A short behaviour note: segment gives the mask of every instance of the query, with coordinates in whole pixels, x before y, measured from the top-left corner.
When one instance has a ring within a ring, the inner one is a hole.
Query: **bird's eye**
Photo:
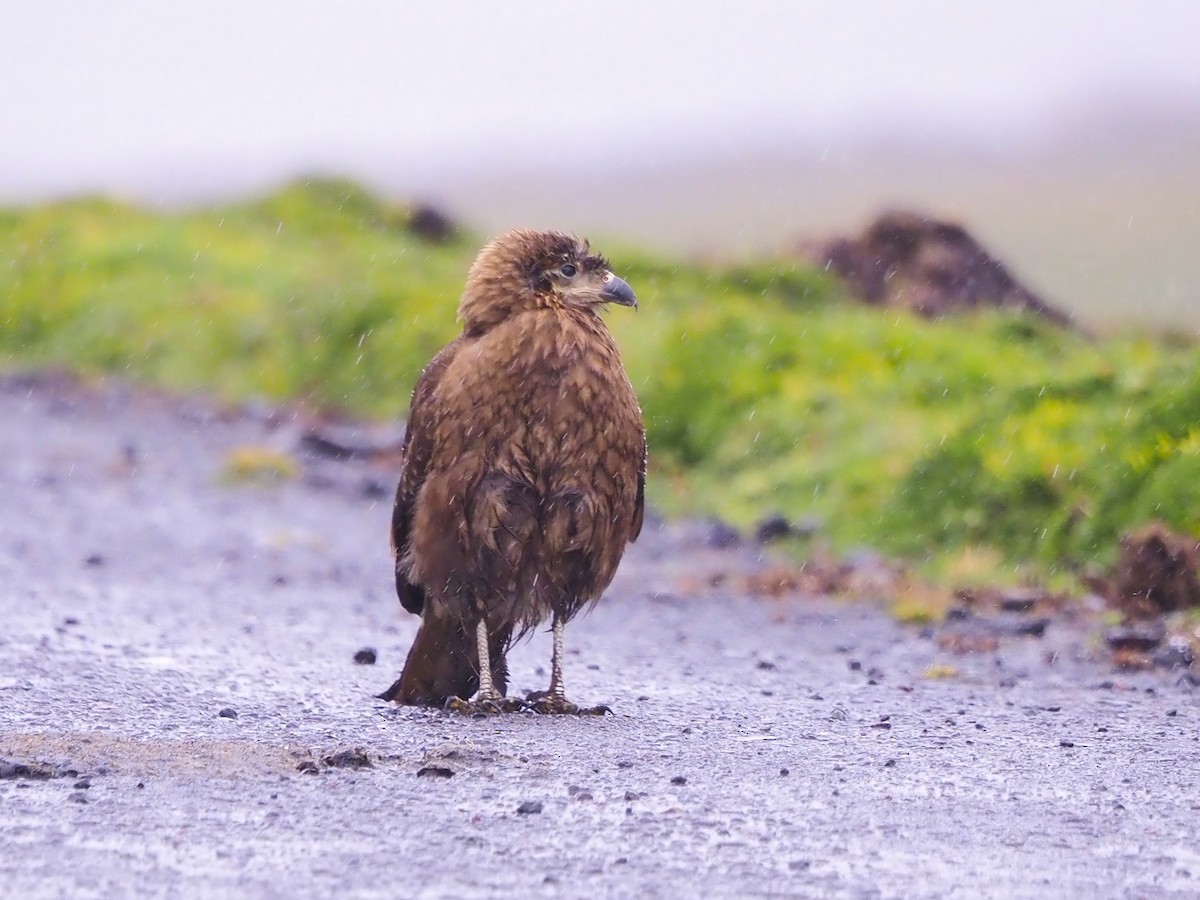
[[[577,273],[577,267],[571,263],[566,263],[561,266],[560,271],[563,276],[569,278],[574,277]]]

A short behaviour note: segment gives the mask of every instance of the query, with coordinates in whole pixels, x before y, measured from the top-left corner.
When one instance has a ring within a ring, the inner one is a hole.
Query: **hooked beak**
[[[600,297],[605,301],[637,309],[637,299],[633,291],[627,282],[610,272],[606,272],[603,278],[603,286],[600,292]]]

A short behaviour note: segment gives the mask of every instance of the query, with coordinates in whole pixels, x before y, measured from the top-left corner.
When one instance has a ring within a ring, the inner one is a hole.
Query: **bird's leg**
[[[559,615],[555,614],[553,620],[553,644],[551,666],[551,679],[548,694],[557,700],[566,701],[565,689],[563,679],[564,634],[565,624]]]
[[[500,698],[493,683],[487,627],[485,618],[481,617],[476,627],[476,633],[479,667],[479,687],[477,697],[477,702],[497,702]]]
[[[547,691],[534,694],[529,697],[534,711],[546,714],[600,715],[612,712],[607,706],[583,708],[567,700],[563,677],[565,620],[556,612],[553,618],[553,642],[550,685]]]
[[[505,697],[497,690],[493,674],[486,618],[482,614],[476,626],[477,651],[479,668],[477,693],[473,701],[465,701],[457,697],[451,697],[447,702],[446,707],[460,713],[470,715],[484,715],[518,711],[526,708],[523,701]]]

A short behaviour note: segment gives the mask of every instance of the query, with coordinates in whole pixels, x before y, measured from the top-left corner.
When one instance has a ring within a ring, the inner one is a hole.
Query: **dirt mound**
[[[1200,606],[1200,582],[1197,575],[1200,562],[1200,547],[1195,538],[1172,532],[1160,523],[1155,523],[1121,538],[1120,554],[1114,574],[1112,601],[1131,618],[1152,618],[1163,613]]]
[[[815,262],[843,278],[855,295],[871,304],[908,308],[926,316],[937,317],[965,309],[999,307],[1031,311],[1058,324],[1067,325],[1071,319],[1015,280],[1001,262],[986,251],[962,226],[912,212],[890,212],[882,215],[858,238],[839,237],[807,247],[803,252]]]

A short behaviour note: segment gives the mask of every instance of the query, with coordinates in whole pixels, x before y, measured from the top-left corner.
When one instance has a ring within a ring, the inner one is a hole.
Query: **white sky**
[[[84,189],[180,196],[271,183],[312,167],[401,184],[445,170],[555,161],[572,154],[620,166],[648,150],[690,143],[722,153],[768,138],[828,139],[864,131],[950,129],[978,137],[1008,135],[1071,106],[1143,88],[1200,96],[1200,4],[1193,0],[1001,2],[757,2],[693,2],[442,3],[123,0],[119,3],[0,0],[0,201]]]

